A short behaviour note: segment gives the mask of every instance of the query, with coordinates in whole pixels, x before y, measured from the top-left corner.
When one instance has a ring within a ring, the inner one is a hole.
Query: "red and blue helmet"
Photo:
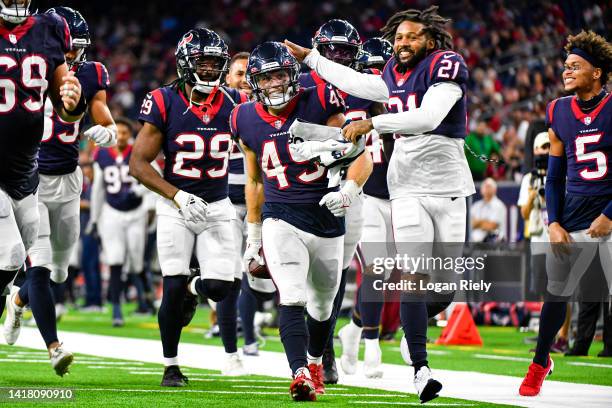
[[[71,61],[67,61],[69,67],[77,66],[85,61],[85,53],[87,49],[91,44],[91,40],[87,22],[86,21],[80,12],[70,7],[59,6],[48,9],[45,13],[54,13],[60,15],[66,20],[72,40],[72,47],[78,50],[76,57]]]

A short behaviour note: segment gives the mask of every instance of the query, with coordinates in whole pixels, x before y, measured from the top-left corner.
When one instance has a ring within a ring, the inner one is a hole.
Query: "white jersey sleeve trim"
[[[463,95],[463,91],[459,85],[453,82],[444,82],[435,84],[429,87],[424,96],[421,104],[419,108],[399,113],[390,113],[377,116],[372,118],[373,125],[379,134],[392,133],[406,135],[417,135],[432,131],[439,126],[455,104]]]
[[[315,70],[322,79],[348,94],[364,99],[384,103],[388,101],[389,95],[387,86],[380,75],[360,73],[350,68],[329,60],[321,55],[316,49],[312,49],[303,61],[311,68]]]

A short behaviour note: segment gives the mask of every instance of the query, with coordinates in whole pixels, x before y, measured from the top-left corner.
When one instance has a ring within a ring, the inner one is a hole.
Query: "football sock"
[[[29,298],[29,304],[37,325],[47,347],[54,342],[58,341],[57,334],[55,309],[50,284],[50,270],[44,267],[33,267],[28,269],[26,273],[29,284],[28,292]]]
[[[280,335],[291,370],[294,374],[298,369],[307,365],[307,360],[306,356],[308,340],[308,334],[306,324],[304,317],[304,306],[289,306],[279,305],[279,321]]]
[[[30,279],[26,278],[22,283],[19,290],[19,297],[23,305],[28,305],[29,303],[29,295]]]
[[[237,306],[241,283],[241,279],[235,279],[233,284],[229,292],[225,298],[218,302],[216,306],[217,316],[217,322],[219,326],[220,334],[224,347],[226,353],[233,353],[237,352]]]
[[[241,290],[239,298],[238,307],[242,324],[244,339],[245,344],[251,344],[256,342],[254,327],[254,318],[257,306],[257,301],[249,286],[247,277],[244,275],[241,284]]]
[[[55,304],[63,304],[65,301],[65,294],[66,286],[65,282],[59,283],[58,283],[51,281],[50,283],[54,301]]]
[[[110,298],[112,305],[112,311],[113,319],[122,319],[122,315],[120,302],[120,298],[122,287],[122,283],[121,279],[122,275],[122,265],[110,265]]]
[[[342,270],[339,288],[334,299],[334,303],[332,311],[332,314],[330,318],[331,322],[331,326],[329,334],[327,341],[326,348],[333,349],[333,336],[338,315],[340,311],[345,292],[346,282],[347,275],[349,268],[346,268]]]
[[[147,305],[145,301],[145,291],[143,282],[141,278],[141,273],[130,273],[129,277],[137,292],[137,299],[138,305],[140,310],[144,310],[147,309]]]
[[[187,276],[163,276],[163,295],[161,305],[158,314],[158,321],[159,325],[164,357],[171,358],[178,356],[178,348],[182,327],[183,302],[186,292]]]
[[[384,303],[384,293],[380,290],[376,290],[374,286],[375,282],[382,279],[382,276],[363,274],[362,277],[362,283],[359,291],[361,292],[359,297],[360,303],[361,320],[363,329],[363,334],[366,339],[377,339],[379,336],[379,329],[381,321],[381,316]]]
[[[352,313],[351,319],[356,326],[361,327],[362,327],[361,311],[361,290],[359,287],[356,294],[356,298]]]
[[[415,369],[415,373],[423,366],[428,365],[427,358],[426,344],[427,336],[427,310],[425,302],[414,298],[403,298],[400,307],[400,316],[405,336],[412,361]]]
[[[436,316],[447,308],[453,300],[455,293],[454,291],[447,294],[443,294],[432,292],[428,292],[427,297],[427,308],[428,318],[432,318]]]
[[[536,351],[533,361],[543,367],[547,366],[550,349],[557,333],[562,326],[565,319],[567,304],[567,302],[548,302],[548,301],[543,304],[540,316],[540,321]]]
[[[328,341],[330,337],[333,337],[333,327],[335,324],[335,319],[332,317],[324,321],[319,321],[313,318],[308,313],[307,320],[307,326],[310,339],[308,345],[308,353],[312,356],[319,357],[323,355],[325,347],[329,345]]]

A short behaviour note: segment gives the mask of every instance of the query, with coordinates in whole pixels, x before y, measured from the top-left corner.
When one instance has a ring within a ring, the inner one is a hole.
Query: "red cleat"
[[[314,383],[316,394],[324,394],[325,392],[324,376],[323,369],[323,364],[309,364],[308,367],[313,384]]]
[[[545,368],[538,364],[533,362],[530,365],[527,373],[519,389],[519,394],[523,396],[535,396],[539,394],[543,383],[546,377],[552,374],[554,366],[553,360],[549,357],[548,360],[548,366]]]
[[[294,401],[316,401],[316,395],[315,386],[310,376],[308,368],[304,367],[298,370],[294,375],[294,378],[290,386],[290,392],[291,396]]]

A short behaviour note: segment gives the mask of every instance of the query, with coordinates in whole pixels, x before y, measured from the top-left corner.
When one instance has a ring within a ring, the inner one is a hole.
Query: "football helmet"
[[[21,1],[15,0],[0,0],[0,17],[4,20],[10,23],[16,24],[20,24],[27,19],[27,17],[31,14],[29,8],[31,4],[31,0],[25,0]]]
[[[72,47],[77,50],[76,56],[73,60],[67,61],[69,67],[77,66],[85,61],[85,53],[87,49],[91,44],[90,35],[87,22],[78,10],[68,7],[59,6],[48,9],[45,13],[55,13],[63,17],[67,22],[72,40]]]
[[[206,94],[211,93],[215,87],[218,87],[224,74],[228,72],[230,57],[228,51],[228,46],[218,34],[211,30],[203,28],[199,28],[190,30],[182,36],[181,40],[178,42],[175,53],[178,77],[195,88],[195,90]],[[207,64],[207,60],[214,61],[214,66],[202,67]]]
[[[293,97],[297,95],[299,88],[299,84],[298,80],[300,68],[299,64],[295,57],[289,53],[288,49],[283,44],[276,42],[266,42],[257,46],[251,53],[248,60],[246,77],[249,84],[253,90],[256,100],[264,105],[280,109],[286,106]],[[282,85],[274,84],[267,86],[261,82],[268,80],[272,81],[272,73],[281,71],[286,72],[288,79]],[[271,92],[276,89],[279,92]]]
[[[333,61],[346,66],[352,66],[355,62],[358,55],[361,42],[360,37],[356,29],[349,22],[339,19],[333,19],[320,26],[312,40],[312,45],[325,57]]]
[[[382,69],[386,63],[393,55],[393,47],[391,43],[383,38],[375,37],[364,42],[361,46],[357,61],[357,68],[360,72],[365,69],[372,68]]]

